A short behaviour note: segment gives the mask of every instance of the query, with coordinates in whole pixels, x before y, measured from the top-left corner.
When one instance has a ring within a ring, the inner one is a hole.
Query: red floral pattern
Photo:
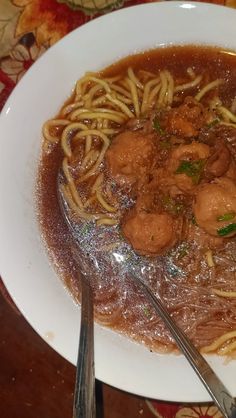
[[[158,401],[151,401],[147,400],[146,402],[150,410],[156,418],[223,418],[222,414],[217,407],[211,404],[201,405],[185,405],[173,403],[166,403]]]
[[[43,52],[54,43],[71,31],[85,23],[89,20],[109,10],[113,9],[151,1],[154,0],[6,0],[0,3],[0,111],[4,104],[17,83],[23,75]],[[216,407],[211,405],[192,406],[172,403],[168,403],[156,401],[146,401],[149,408],[153,415],[159,418],[220,418],[223,416]],[[16,312],[20,314],[14,303],[8,294],[0,278],[0,291]],[[207,0],[210,2],[225,5],[232,7],[236,7],[236,0]]]

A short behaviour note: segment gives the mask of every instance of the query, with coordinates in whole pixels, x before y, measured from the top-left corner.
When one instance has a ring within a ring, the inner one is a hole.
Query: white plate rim
[[[31,144],[28,151],[28,162],[18,152],[7,145],[6,138],[12,141],[12,134],[27,135],[27,128],[20,125],[20,116],[26,116],[25,110],[30,111],[30,100],[43,115],[45,106],[33,98],[33,93],[39,95],[42,82],[53,76],[52,68],[48,68],[48,62],[54,65],[61,63],[60,59],[71,56],[70,49],[77,41],[77,34],[80,38],[79,47],[87,40],[91,41],[94,29],[104,36],[104,30],[109,24],[116,32],[118,23],[122,25],[122,31],[128,31],[127,17],[142,17],[149,13],[157,13],[157,17],[162,17],[168,12],[171,21],[180,26],[180,14],[188,13],[204,20],[204,16],[210,11],[214,17],[215,24],[220,26],[220,19],[227,20],[229,25],[224,31],[236,34],[236,29],[230,28],[236,16],[236,11],[225,7],[202,3],[174,1],[170,3],[165,2],[145,4],[122,9],[93,20],[72,32],[51,48],[33,65],[13,91],[0,116],[0,138],[4,138],[0,172],[0,190],[3,201],[0,208],[0,264],[2,278],[14,301],[33,328],[57,351],[75,365],[76,347],[79,330],[77,324],[79,316],[77,307],[72,303],[62,284],[58,279],[52,267],[48,265],[48,259],[39,235],[34,236],[37,231],[37,220],[32,218],[32,225],[27,225],[26,232],[28,244],[37,247],[38,258],[46,263],[41,270],[41,274],[49,275],[50,292],[55,298],[54,304],[63,304],[66,318],[72,319],[73,327],[65,329],[65,319],[58,308],[53,305],[47,310],[50,300],[50,295],[44,294],[42,284],[37,285],[37,295],[34,294],[35,287],[22,291],[22,286],[28,283],[20,274],[29,276],[37,270],[39,260],[31,259],[25,254],[23,261],[17,252],[21,251],[25,242],[24,231],[18,224],[32,216],[32,203],[27,188],[32,192],[34,188],[34,181],[28,177],[34,172],[36,158],[39,151],[38,144]],[[211,400],[182,356],[165,355],[165,370],[163,370],[163,355],[151,353],[144,347],[112,331],[96,325],[95,330],[95,351],[96,377],[104,382],[130,392],[146,397],[171,401],[202,402]],[[233,395],[236,395],[236,389],[232,380],[236,370],[236,361],[227,366],[221,359],[211,356],[208,361],[226,383]],[[209,33],[207,44],[221,45],[236,50],[236,42],[231,39],[221,42],[223,35],[219,30],[218,34]],[[18,159],[15,170],[7,176],[5,156],[11,155]],[[191,33],[191,43],[204,43],[204,35]],[[32,127],[30,122],[30,130],[33,136],[40,139],[39,125]],[[13,236],[5,235],[12,216],[14,227]],[[162,43],[159,39],[153,46],[176,43],[167,37]],[[14,185],[15,196],[10,196],[6,187],[6,179],[10,186]],[[32,83],[40,70],[41,81],[32,87]],[[59,94],[66,98],[73,83]],[[12,249],[18,264],[14,265],[9,255]],[[124,45],[117,52],[116,58],[121,58]],[[58,316],[62,322],[53,321],[53,314]],[[64,68],[56,67],[62,77]],[[48,117],[53,116],[57,109],[54,107]],[[141,365],[138,360],[145,358],[145,366]],[[100,68],[108,64],[105,59],[100,64]],[[66,337],[70,342],[70,348],[65,346]],[[38,310],[39,301],[45,310]],[[108,346],[101,345],[104,340]],[[25,138],[21,138],[23,147]],[[231,374],[225,376],[225,370]],[[29,164],[26,169],[23,163]],[[180,386],[179,379],[180,375],[182,381]],[[24,182],[20,182],[23,174]],[[58,101],[58,107],[63,101]],[[18,207],[20,201],[23,206]]]

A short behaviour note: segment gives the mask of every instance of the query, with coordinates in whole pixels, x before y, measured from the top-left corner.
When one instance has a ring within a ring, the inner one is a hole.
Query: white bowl
[[[74,303],[50,264],[41,238],[35,210],[34,194],[37,168],[41,144],[41,128],[44,121],[55,115],[72,90],[75,82],[85,71],[101,69],[122,57],[134,52],[164,45],[190,43],[218,45],[236,50],[236,11],[229,8],[200,3],[165,2],[141,5],[114,12],[92,21],[71,33],[44,54],[33,66],[17,86],[5,106],[0,118],[1,153],[0,158],[0,266],[2,278],[13,299],[23,314],[35,330],[59,353],[75,365],[79,332],[80,310]],[[209,396],[183,356],[152,354],[147,348],[96,324],[95,331],[95,355],[96,377],[102,381],[121,389],[147,397],[175,401],[209,401]],[[236,360],[226,364],[215,355],[207,359],[233,395],[236,395]]]

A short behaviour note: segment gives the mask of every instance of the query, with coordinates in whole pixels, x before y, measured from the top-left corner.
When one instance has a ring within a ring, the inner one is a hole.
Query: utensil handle
[[[93,296],[91,287],[87,281],[86,277],[82,277],[81,280],[82,295],[81,308],[81,324],[79,344],[77,364],[75,391],[74,397],[73,418],[95,418],[96,414],[95,389],[94,357],[94,332],[93,309]]]
[[[152,292],[149,288],[142,280],[138,279],[144,291],[156,312],[161,317],[173,336],[179,348],[183,353],[201,380],[205,387],[225,418],[236,418],[236,403],[226,388],[209,365],[204,358],[194,346],[188,338],[175,323],[164,307],[162,303]]]

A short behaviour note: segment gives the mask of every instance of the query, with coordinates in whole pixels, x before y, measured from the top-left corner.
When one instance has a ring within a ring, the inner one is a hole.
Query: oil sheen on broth
[[[64,193],[72,212],[78,221],[80,241],[80,253],[85,261],[84,267],[91,275],[95,301],[95,313],[97,321],[147,345],[150,349],[165,352],[176,350],[172,338],[135,283],[135,275],[142,275],[165,304],[175,320],[197,346],[204,351],[233,356],[236,348],[236,151],[236,57],[234,53],[211,47],[181,46],[158,49],[128,57],[98,73],[89,73],[77,83],[74,93],[55,118],[44,125],[44,142],[38,177],[38,203],[42,232],[51,260],[73,296],[79,300],[80,286],[71,252],[71,239],[60,212],[57,197],[57,176],[60,169],[64,171],[65,180]]]

